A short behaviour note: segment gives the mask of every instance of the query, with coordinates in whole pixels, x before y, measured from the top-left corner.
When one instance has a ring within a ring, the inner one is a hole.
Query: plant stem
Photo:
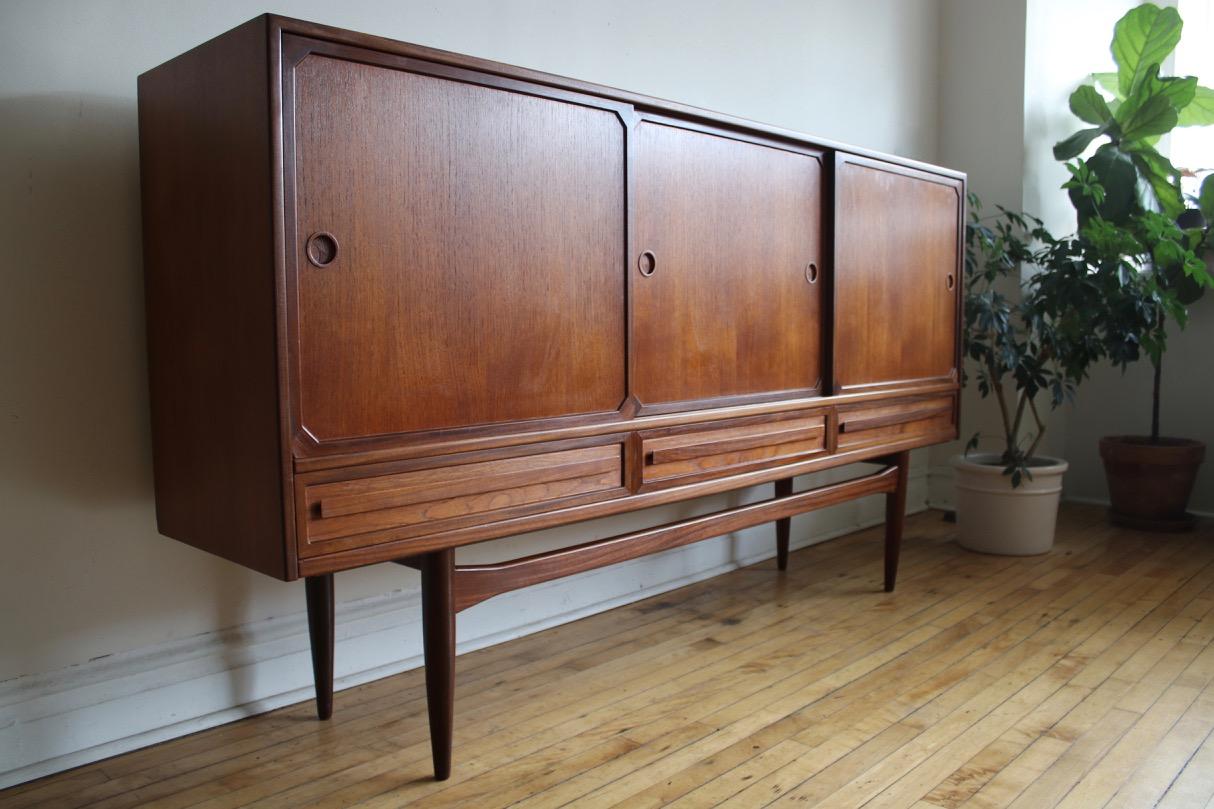
[[[1014,436],[1009,412],[1002,383],[995,368],[993,361],[988,361],[988,370],[1000,409],[1001,416],[1005,433],[1006,449],[1002,459],[1008,463],[1014,451]]]
[[[1153,362],[1154,377],[1153,382],[1151,435],[1150,440],[1151,444],[1158,444],[1160,439],[1160,411],[1162,352],[1161,350]],[[1157,324],[1160,331],[1164,329],[1164,314],[1161,307],[1157,311]]]
[[[1045,429],[1045,425],[1040,417],[1034,400],[1030,398],[1029,404],[1033,417],[1037,427],[1037,434],[1034,440],[1030,446],[1025,456],[1026,462],[1032,458],[1044,435]]]
[[[1160,400],[1162,355],[1158,360],[1153,363],[1154,371],[1151,435],[1150,439],[1151,443],[1155,444],[1159,443],[1160,437]]]
[[[1015,419],[1012,426],[1011,442],[1017,446],[1025,407],[1030,400],[1025,392],[1021,392],[1017,408]],[[1019,447],[1014,446],[1012,454],[1014,458],[1014,449]]]

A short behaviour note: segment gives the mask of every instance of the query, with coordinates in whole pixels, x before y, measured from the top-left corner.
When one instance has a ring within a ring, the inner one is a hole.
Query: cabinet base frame
[[[794,494],[791,477],[775,481],[775,498],[681,521],[494,564],[482,565],[455,565],[453,547],[395,561],[421,571],[425,675],[435,780],[445,780],[450,777],[454,712],[455,614],[495,595],[704,540],[767,522],[776,522],[778,570],[787,569],[790,522],[793,516],[873,494],[886,495],[886,514],[884,544],[884,591],[893,592],[897,573],[908,484],[909,451],[872,461],[886,465],[876,473]],[[333,688],[333,596],[332,573],[305,579],[319,719],[331,716]]]

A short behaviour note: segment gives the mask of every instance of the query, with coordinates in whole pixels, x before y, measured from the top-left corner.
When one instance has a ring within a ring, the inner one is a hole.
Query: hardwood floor
[[[1053,554],[1030,558],[985,557],[960,549],[938,511],[909,518],[897,593],[881,593],[881,529],[868,530],[792,554],[786,575],[768,562],[458,659],[455,767],[450,782],[432,782],[421,671],[413,671],[337,694],[332,722],[316,723],[311,701],[0,792],[0,807],[296,807],[495,806],[752,807],[789,804],[824,807],[1204,807],[1214,803],[1214,532],[1208,524],[1188,536],[1151,535],[1106,526],[1100,508],[1066,506]]]

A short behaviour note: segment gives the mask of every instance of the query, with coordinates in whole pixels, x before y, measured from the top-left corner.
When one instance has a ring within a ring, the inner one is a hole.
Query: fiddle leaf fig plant
[[[1070,111],[1088,126],[1053,146],[1055,158],[1066,163],[1071,178],[1063,185],[1076,212],[1079,231],[1073,244],[1087,265],[1093,282],[1107,297],[1092,319],[1093,332],[1100,334],[1104,354],[1120,368],[1145,356],[1155,366],[1151,438],[1158,442],[1161,365],[1167,342],[1167,323],[1186,324],[1188,309],[1214,282],[1204,258],[1214,251],[1214,181],[1209,169],[1179,169],[1156,148],[1161,138],[1179,126],[1202,126],[1214,123],[1214,90],[1201,85],[1195,76],[1161,76],[1161,65],[1180,42],[1184,23],[1176,9],[1145,3],[1127,12],[1116,24],[1110,49],[1118,70],[1093,74],[1069,96]],[[1206,175],[1194,197],[1183,194],[1182,177],[1195,177]],[[1089,157],[1081,157],[1099,138],[1102,142]]]
[[[1054,146],[1054,157],[1063,162],[1079,157],[1097,137],[1107,139],[1088,162],[1110,195],[1111,209],[1100,208],[1072,193],[1071,198],[1083,221],[1098,211],[1104,218],[1119,221],[1131,212],[1136,182],[1144,180],[1150,204],[1167,215],[1177,219],[1186,208],[1179,181],[1181,172],[1155,148],[1160,137],[1178,126],[1199,126],[1214,123],[1214,90],[1200,85],[1195,77],[1160,76],[1161,64],[1180,42],[1183,24],[1177,9],[1145,3],[1129,11],[1116,25],[1110,48],[1118,69],[1115,73],[1094,73],[1070,95],[1069,107],[1081,121],[1094,125],[1080,130]],[[1097,87],[1109,94],[1107,100]]]

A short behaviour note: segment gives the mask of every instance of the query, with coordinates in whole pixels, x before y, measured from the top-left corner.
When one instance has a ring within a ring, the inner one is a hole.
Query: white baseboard
[[[0,788],[12,785],[304,700],[313,696],[307,627],[302,607],[298,614],[116,654],[56,672],[26,676],[0,684]],[[498,596],[489,610],[476,615],[477,607],[461,615],[459,653],[472,651],[665,592],[774,556],[769,534],[759,528]],[[414,589],[338,605],[335,686],[339,690],[421,666],[419,596]],[[881,523],[881,510],[875,502],[842,527],[792,537],[792,548],[800,548]],[[912,512],[926,509],[926,476],[922,469],[912,469],[909,500]]]
[[[1108,507],[1112,504],[1107,498],[1081,497],[1066,495],[1064,490],[1063,498],[1065,501],[1084,504]],[[1189,513],[1201,518],[1214,518],[1214,512],[1197,509],[1189,509]]]

